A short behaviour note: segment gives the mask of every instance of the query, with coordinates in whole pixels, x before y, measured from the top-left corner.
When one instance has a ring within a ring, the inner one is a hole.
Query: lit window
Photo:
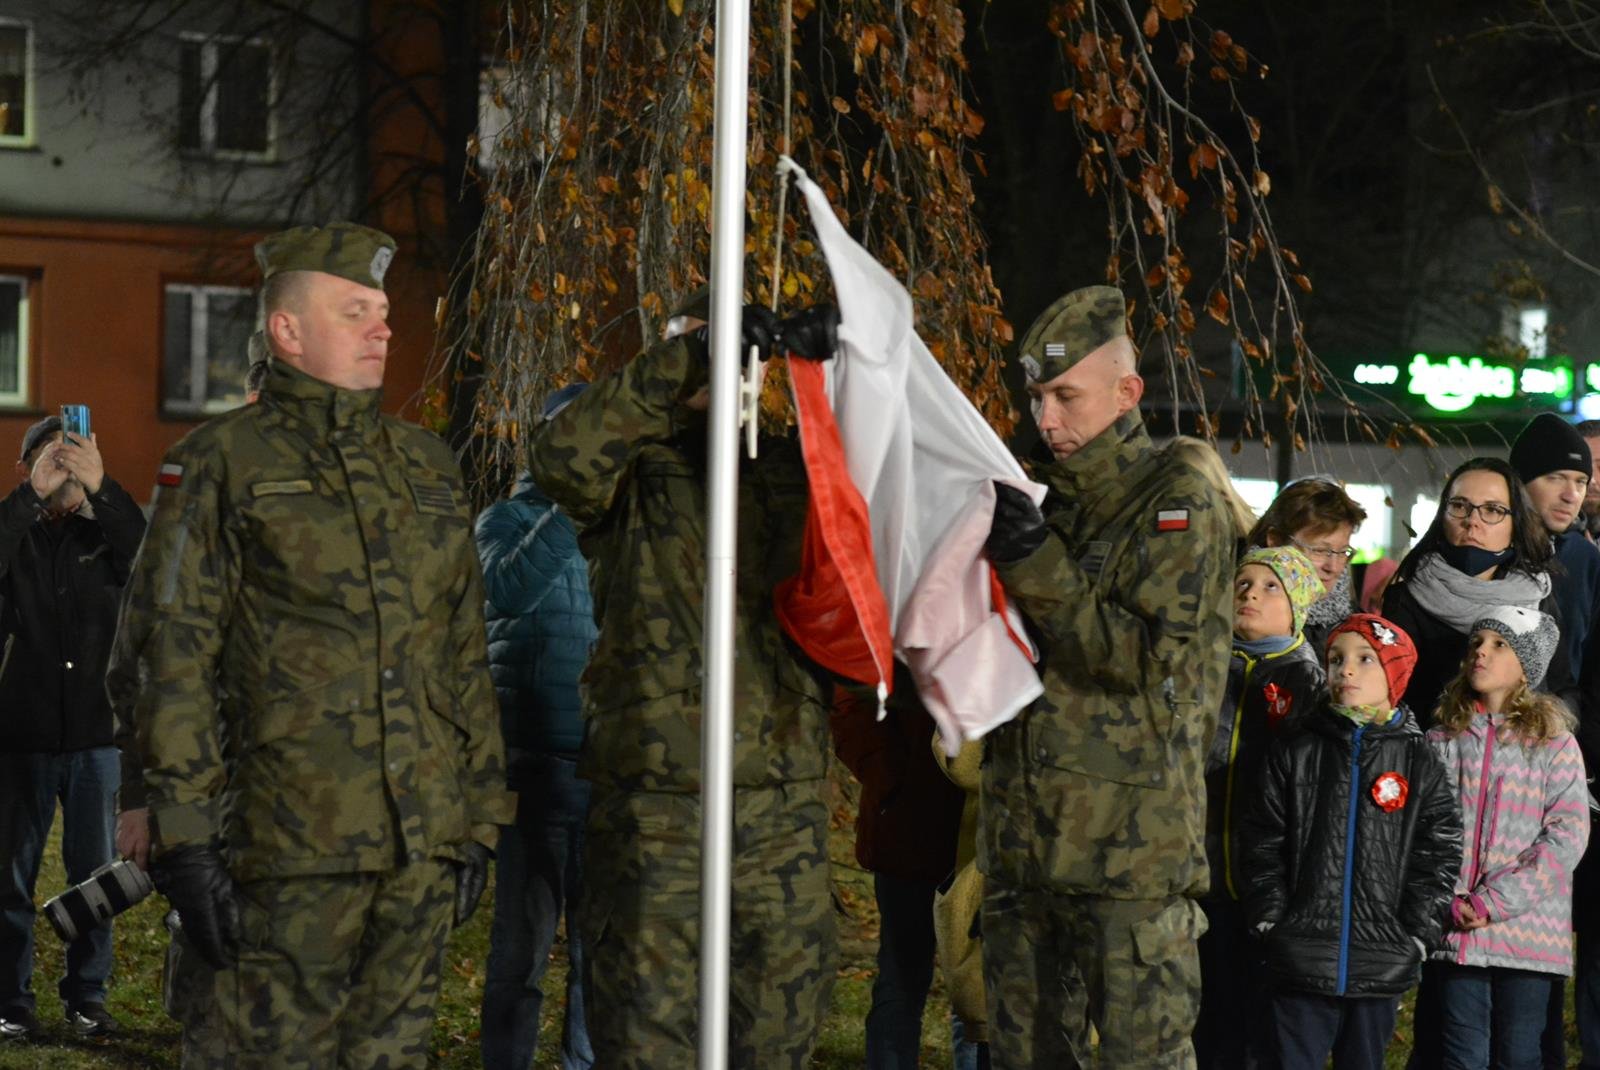
[[[22,406],[27,404],[29,337],[29,306],[30,280],[24,276],[0,275],[0,406]]]
[[[1410,511],[1409,525],[1415,533],[1410,542],[1408,550],[1419,540],[1433,522],[1439,507],[1439,500],[1425,495],[1419,495]]]
[[[1547,355],[1548,316],[1548,308],[1536,306],[1521,309],[1518,314],[1518,330],[1517,339],[1519,346],[1525,350],[1530,358],[1541,359]]]
[[[180,45],[179,146],[185,152],[214,157],[265,159],[271,157],[273,136],[274,65],[270,46],[263,41],[185,35]]]
[[[1351,538],[1351,545],[1357,552],[1352,561],[1357,564],[1370,562],[1388,554],[1388,539],[1391,526],[1392,508],[1385,502],[1391,493],[1386,485],[1349,483],[1344,486],[1346,494],[1365,510],[1367,518]]]
[[[1278,486],[1275,481],[1270,480],[1234,477],[1230,477],[1233,487],[1258,518],[1265,512],[1277,495]]]
[[[255,323],[255,300],[250,290],[232,287],[170,284],[165,287],[163,386],[163,415],[195,418],[225,411],[243,403],[248,362],[248,341]]]
[[[32,32],[28,24],[12,19],[0,18],[0,146],[32,146],[35,134],[32,113],[34,101]]]

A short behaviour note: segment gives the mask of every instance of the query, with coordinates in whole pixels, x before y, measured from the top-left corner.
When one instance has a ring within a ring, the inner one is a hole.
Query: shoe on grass
[[[67,1008],[65,1017],[69,1029],[79,1037],[91,1037],[111,1035],[120,1031],[120,1024],[116,1018],[109,1014],[103,1003],[87,1003]]]
[[[32,1009],[25,1007],[13,1007],[0,1010],[0,1041],[22,1039],[31,1035],[38,1030],[38,1022]]]

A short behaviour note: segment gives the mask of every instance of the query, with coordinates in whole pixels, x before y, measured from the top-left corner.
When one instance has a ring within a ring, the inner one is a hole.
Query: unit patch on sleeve
[[[1190,523],[1190,510],[1184,508],[1159,510],[1156,516],[1156,532],[1184,531],[1189,529]]]
[[[156,483],[161,487],[175,487],[181,484],[184,470],[183,466],[169,463],[165,463],[160,466]]]

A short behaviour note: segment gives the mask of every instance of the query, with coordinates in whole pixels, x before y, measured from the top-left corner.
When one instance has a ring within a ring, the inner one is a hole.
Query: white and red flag
[[[803,447],[813,494],[802,572],[777,590],[777,610],[788,632],[812,657],[835,672],[887,690],[893,677],[888,648],[906,662],[949,752],[1016,716],[1043,691],[1033,664],[1038,655],[982,552],[994,509],[993,480],[1008,482],[1042,502],[1046,488],[1029,480],[1004,443],[946,374],[913,329],[912,301],[904,287],[846,232],[820,189],[793,166],[832,276],[841,318],[838,355],[824,364],[790,361]]]

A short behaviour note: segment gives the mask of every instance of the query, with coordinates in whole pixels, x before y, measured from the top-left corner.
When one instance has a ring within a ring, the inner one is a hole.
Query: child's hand
[[[1491,922],[1486,911],[1480,914],[1473,904],[1471,897],[1465,896],[1458,896],[1453,905],[1453,918],[1456,928],[1460,931],[1470,931],[1486,927]]]

